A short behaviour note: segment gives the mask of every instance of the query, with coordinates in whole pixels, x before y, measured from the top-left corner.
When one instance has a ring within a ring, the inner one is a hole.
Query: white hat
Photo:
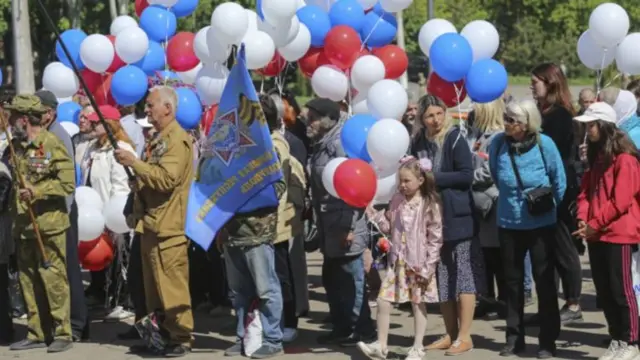
[[[149,117],[144,117],[146,118],[138,119],[135,121],[143,128],[149,128],[153,127],[153,125],[149,123],[148,118]]]
[[[611,123],[616,125],[617,114],[613,107],[608,104],[604,102],[597,102],[590,105],[585,111],[583,115],[578,116],[573,119],[580,122],[589,122],[601,120],[602,121]]]

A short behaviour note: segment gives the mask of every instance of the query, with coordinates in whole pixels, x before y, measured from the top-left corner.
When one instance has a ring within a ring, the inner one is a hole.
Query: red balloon
[[[114,58],[111,64],[107,70],[105,71],[109,73],[113,73],[115,72],[119,69],[126,65],[126,63],[119,57],[117,53],[114,52]],[[115,36],[111,35],[107,35],[107,36],[113,45],[115,50]]]
[[[351,27],[344,25],[340,25],[332,28],[327,34],[325,38],[324,53],[331,62],[333,64],[343,70],[349,69],[360,55],[362,44],[359,34]]]
[[[398,79],[408,68],[409,61],[405,51],[396,45],[387,45],[373,50],[373,55],[379,58],[384,63],[386,71],[385,78],[388,79]]]
[[[444,80],[434,72],[432,72],[429,77],[427,85],[427,92],[440,98],[449,107],[457,106],[458,102],[462,102],[466,97],[467,93],[464,84],[464,80],[460,80],[454,83]],[[456,86],[460,94],[459,100],[456,92]]]
[[[102,82],[98,86],[93,93],[95,99],[98,105],[110,105],[114,106],[116,105],[115,101],[112,96],[110,88],[112,78],[113,74],[108,74],[102,77]]]
[[[210,130],[216,115],[218,109],[218,105],[213,105],[206,110],[202,119],[201,125],[203,131],[208,138],[210,131]]]
[[[285,59],[276,51],[272,59],[266,66],[261,69],[256,70],[256,72],[262,75],[271,77],[279,75],[285,68],[287,63]]]
[[[94,72],[89,69],[85,69],[81,71],[81,76],[86,84],[88,88],[89,91],[93,94],[98,87],[102,82],[102,75]]]
[[[99,237],[95,239],[90,241],[80,241],[78,244],[78,258],[81,264],[83,260],[90,251],[97,246],[98,242],[99,242],[101,237]]]
[[[359,208],[364,208],[369,205],[375,196],[377,185],[377,178],[374,169],[365,161],[358,159],[348,159],[339,165],[336,170],[333,181],[337,193],[341,199],[351,206]]]
[[[114,251],[113,244],[110,238],[107,234],[103,234],[98,240],[96,244],[83,258],[81,264],[83,268],[92,271],[100,271],[106,268],[113,261],[114,255]]]
[[[135,0],[135,11],[138,17],[140,17],[142,13],[149,5],[148,1],[146,0]]]
[[[200,61],[196,56],[194,50],[194,41],[195,35],[190,32],[179,32],[174,37],[169,40],[166,51],[168,64],[174,71],[181,72],[188,71],[196,67]]]
[[[298,65],[301,71],[306,77],[310,78],[318,67],[325,65],[331,64],[327,57],[325,56],[323,48],[310,48],[304,56],[298,60]]]

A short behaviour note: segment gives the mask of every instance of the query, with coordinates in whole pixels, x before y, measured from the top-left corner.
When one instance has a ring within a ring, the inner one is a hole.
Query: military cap
[[[41,101],[39,97],[35,95],[23,94],[14,97],[10,104],[4,106],[5,109],[15,111],[20,113],[29,114],[42,114],[46,112],[46,108],[43,106]]]

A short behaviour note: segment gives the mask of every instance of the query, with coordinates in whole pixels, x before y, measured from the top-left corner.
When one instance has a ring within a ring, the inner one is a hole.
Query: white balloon
[[[378,1],[379,0],[358,0],[358,1],[366,11],[374,7]]]
[[[626,36],[622,42],[618,45],[615,58],[617,66],[620,72],[631,75],[640,75],[640,56],[638,56],[638,49],[640,49],[640,33],[636,32],[637,33],[632,33]]]
[[[419,34],[419,45],[422,52],[428,57],[430,48],[436,38],[443,34],[448,33],[457,33],[457,30],[453,24],[446,19],[432,19],[426,22],[421,28]]]
[[[397,192],[398,182],[398,176],[396,172],[392,174],[381,178],[379,173],[378,176],[376,192],[373,202],[376,204],[388,204],[393,196]]]
[[[183,83],[189,85],[193,85],[195,82],[197,76],[200,71],[203,67],[203,66],[202,62],[197,65],[197,66],[190,70],[182,72],[178,72],[176,73]]]
[[[395,119],[381,119],[373,125],[369,131],[367,138],[367,149],[372,160],[378,167],[383,169],[395,166],[396,168],[400,159],[405,156],[409,147],[410,137],[406,128],[401,122]]]
[[[311,36],[310,32],[306,26],[301,23],[297,34],[295,38],[289,43],[284,46],[278,48],[278,51],[282,57],[286,60],[290,62],[296,61],[303,57],[307,52],[311,45]]]
[[[211,62],[208,43],[207,40],[207,35],[208,31],[212,26],[206,26],[199,30],[196,34],[194,38],[194,52],[196,56],[202,62],[206,63]]]
[[[159,5],[168,8],[170,8],[176,5],[178,1],[179,0],[148,0],[148,3],[151,5]]]
[[[249,26],[249,18],[248,14],[242,6],[238,4],[230,2],[226,2],[217,6],[212,14],[211,23],[212,30],[214,30],[214,35],[223,43],[228,44],[239,44],[246,34]]]
[[[114,59],[115,53],[114,47],[110,40],[106,36],[99,34],[90,35],[82,41],[80,49],[80,57],[85,66],[96,73],[104,73],[109,67]]]
[[[589,25],[590,35],[597,44],[604,47],[612,47],[618,44],[624,39],[628,32],[630,27],[630,22],[629,17],[625,9],[619,5],[614,3],[603,3],[595,8],[591,14],[589,20]]]
[[[61,97],[61,98],[73,96],[79,90],[79,81],[72,69],[59,62],[52,62],[45,67],[42,78],[43,87],[53,93],[57,97]]]
[[[231,46],[223,42],[216,34],[216,30],[211,26],[207,32],[207,42],[208,48],[209,58],[211,62],[224,62],[228,60],[231,50]]]
[[[354,97],[351,102],[351,109],[354,114],[370,114],[369,110],[367,106],[367,92],[361,92],[354,96]]]
[[[615,58],[616,51],[612,48],[610,49],[604,48],[595,43],[593,39],[590,35],[590,30],[586,30],[579,38],[577,44],[577,53],[580,60],[587,68],[594,70],[600,70],[611,65]]]
[[[126,204],[128,195],[126,193],[121,195],[117,195],[113,197],[106,203],[104,207],[103,214],[105,220],[105,224],[108,229],[117,234],[121,234],[129,232],[130,230],[129,226],[126,223],[126,219],[123,212]]]
[[[90,241],[96,239],[104,232],[105,220],[101,210],[93,207],[82,207],[78,206],[78,237],[80,241]]]
[[[241,41],[245,44],[246,58],[246,64],[248,69],[252,70],[259,69],[267,65],[272,59],[275,53],[275,45],[272,38],[266,33],[261,31],[257,31],[249,34]]]
[[[487,21],[483,20],[474,20],[466,25],[461,31],[461,35],[467,39],[472,48],[474,62],[480,60],[493,58],[498,50],[500,41],[498,32],[494,25]]]
[[[379,119],[387,118],[396,119],[401,119],[407,108],[408,104],[408,98],[406,90],[397,81],[387,79],[376,82],[369,90],[367,98],[367,106],[373,116]]]
[[[277,26],[281,22],[290,20],[296,13],[298,5],[296,0],[262,0],[262,12],[266,21],[272,25]]]
[[[295,39],[299,31],[300,26],[300,22],[297,16],[293,16],[291,19],[282,21],[278,24],[274,26],[265,21],[258,20],[257,24],[258,30],[262,31],[268,34],[273,40],[276,46],[282,46],[286,45]]]
[[[79,127],[75,123],[68,121],[62,121],[64,122],[60,122],[60,124],[64,130],[68,133],[70,137],[72,137],[79,133]]]
[[[139,27],[137,21],[133,17],[126,15],[122,15],[115,18],[112,22],[110,28],[110,35],[116,36],[123,30],[129,27]]]
[[[147,53],[149,46],[149,39],[146,33],[141,28],[137,27],[135,28],[131,28],[121,32],[116,36],[115,43],[115,50],[121,60],[128,64],[134,63],[142,59]]]
[[[259,30],[258,25],[258,23],[260,20],[256,12],[250,9],[246,9],[246,11],[248,15],[248,24],[247,33],[250,33]]]
[[[198,94],[203,105],[209,106],[219,103],[224,88],[226,84],[229,73],[228,69],[224,66],[218,63],[214,63],[210,64],[205,64],[203,68],[199,72],[196,77],[195,86]]]
[[[336,101],[344,100],[349,89],[349,82],[347,77],[344,72],[332,65],[324,65],[316,69],[311,78],[312,88],[316,95],[322,98],[327,98]]]
[[[413,0],[380,0],[380,3],[382,7],[385,11],[393,13],[401,11],[406,9],[412,4]]]
[[[80,186],[76,188],[74,197],[78,207],[89,207],[98,209],[100,212],[104,208],[104,203],[101,197],[97,191],[92,188],[88,186]],[[62,122],[61,125],[68,124],[74,124],[70,122]]]
[[[366,91],[377,82],[384,79],[386,70],[383,62],[378,57],[371,55],[366,55],[357,59],[353,65],[351,71],[351,78],[352,86],[359,91]]]
[[[333,180],[337,167],[348,159],[344,157],[337,157],[330,160],[325,166],[322,173],[322,182],[326,191],[334,197],[339,198],[336,191]]]

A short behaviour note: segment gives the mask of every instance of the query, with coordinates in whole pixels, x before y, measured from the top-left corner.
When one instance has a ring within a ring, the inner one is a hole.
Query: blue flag
[[[197,180],[192,184],[188,202],[187,212],[186,235],[206,250],[210,247],[221,228],[237,213],[243,213],[266,207],[273,207],[279,205],[274,185],[282,176],[280,165],[273,146],[269,130],[252,81],[245,63],[245,53],[243,45],[238,53],[237,60],[229,75],[200,163]]]

